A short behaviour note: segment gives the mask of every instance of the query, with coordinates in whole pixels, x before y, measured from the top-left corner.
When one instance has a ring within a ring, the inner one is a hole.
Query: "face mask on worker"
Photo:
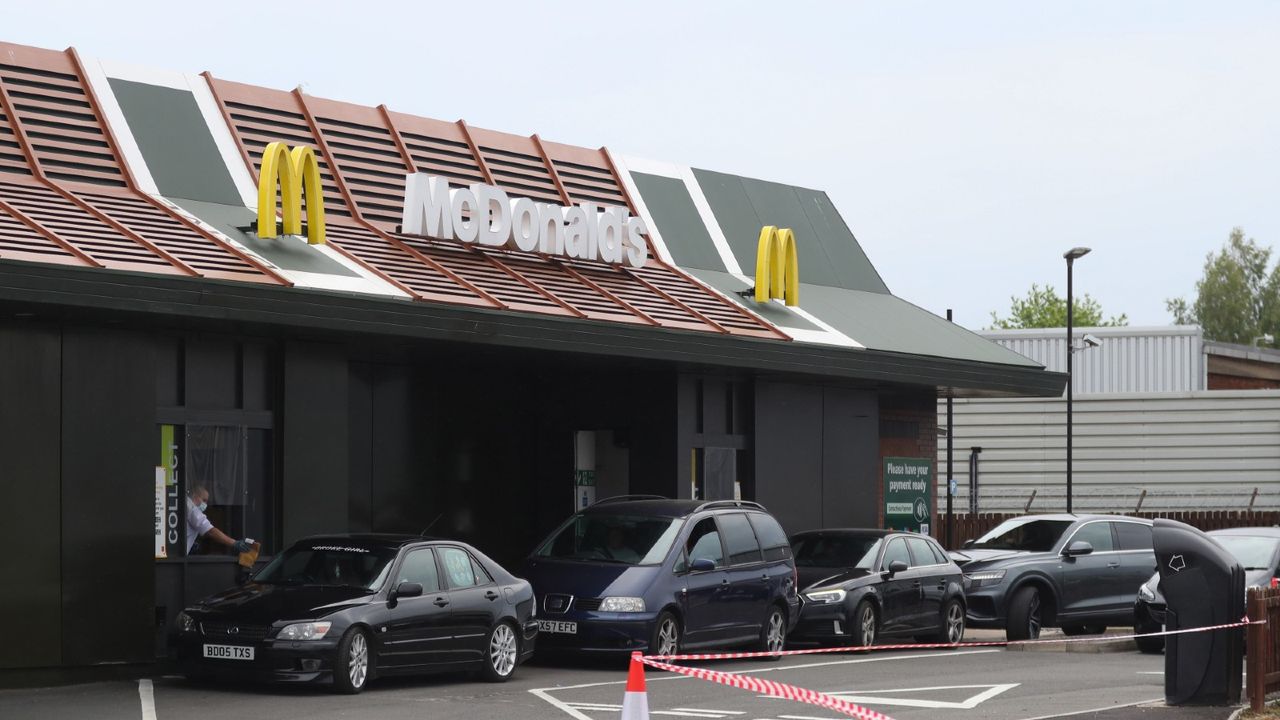
[[[202,513],[206,511],[208,506],[207,502],[203,501],[199,503],[198,508]]]

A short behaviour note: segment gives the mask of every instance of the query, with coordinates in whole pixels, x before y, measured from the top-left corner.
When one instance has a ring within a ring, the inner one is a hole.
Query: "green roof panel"
[[[681,267],[725,271],[725,266],[704,223],[683,181],[679,179],[642,173],[632,172],[632,177],[654,222],[675,263]]]

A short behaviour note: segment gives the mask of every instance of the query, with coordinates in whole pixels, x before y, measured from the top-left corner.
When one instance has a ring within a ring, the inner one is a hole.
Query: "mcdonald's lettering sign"
[[[257,235],[268,240],[277,236],[276,207],[276,191],[278,185],[281,202],[282,223],[280,232],[289,235],[302,235],[302,209],[305,195],[308,244],[323,244],[325,240],[324,202],[319,169],[312,147],[298,146],[290,150],[283,142],[270,142],[264,150],[259,174]]]
[[[794,234],[791,229],[780,229],[774,226],[765,226],[762,230],[759,238],[755,278],[754,299],[761,303],[774,299],[783,299],[787,306],[798,306],[799,275],[798,270],[798,258]]]

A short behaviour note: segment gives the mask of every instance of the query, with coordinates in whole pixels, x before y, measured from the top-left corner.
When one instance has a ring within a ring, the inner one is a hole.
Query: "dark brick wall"
[[[884,527],[884,457],[904,457],[929,459],[933,465],[933,483],[936,493],[937,471],[937,401],[934,392],[927,391],[919,393],[881,396],[880,405],[880,444],[877,473],[876,500],[878,527]],[[938,525],[936,516],[930,523],[934,528]]]
[[[1270,379],[1242,377],[1217,373],[1209,373],[1207,377],[1208,390],[1240,390],[1263,389],[1280,389],[1280,381]]]

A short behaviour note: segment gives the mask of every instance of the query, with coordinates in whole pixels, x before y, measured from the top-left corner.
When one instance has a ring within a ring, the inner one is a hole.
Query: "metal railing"
[[[1195,489],[1143,486],[1076,487],[1072,494],[1073,511],[1079,513],[1132,513],[1180,511],[1222,511],[1251,512],[1280,510],[1280,485],[1222,487],[1216,485],[1210,488]],[[981,489],[978,495],[978,513],[1041,513],[1064,512],[1066,508],[1066,489],[1060,486],[996,486]],[[953,508],[970,508],[968,488],[961,486],[953,499]],[[937,488],[939,518],[944,514],[946,505],[945,486]]]
[[[1246,691],[1253,711],[1259,713],[1263,712],[1267,695],[1280,689],[1280,588],[1249,588],[1247,595],[1247,616],[1250,621],[1266,620],[1266,624],[1252,624],[1248,626],[1246,656]]]

